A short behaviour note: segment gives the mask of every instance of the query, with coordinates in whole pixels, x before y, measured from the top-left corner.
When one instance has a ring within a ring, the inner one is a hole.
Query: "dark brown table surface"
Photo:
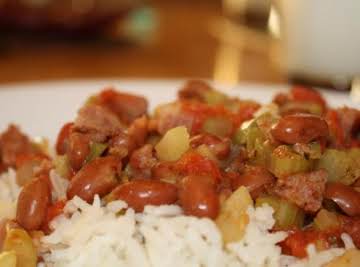
[[[156,1],[151,4],[158,16],[159,26],[153,41],[145,44],[134,45],[101,41],[88,41],[74,42],[58,40],[29,40],[21,38],[11,38],[0,44],[0,83],[7,83],[46,80],[100,78],[191,78],[195,77],[226,80],[229,73],[234,72],[232,58],[236,58],[236,76],[239,81],[274,82],[280,82],[285,81],[285,77],[270,59],[266,49],[259,52],[242,45],[238,47],[223,41],[214,33],[213,26],[216,21],[221,21],[222,14],[220,2],[216,1]]]

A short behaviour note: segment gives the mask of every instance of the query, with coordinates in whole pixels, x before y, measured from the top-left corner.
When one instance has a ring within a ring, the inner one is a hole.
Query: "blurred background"
[[[279,83],[288,81],[344,89],[348,89],[357,84],[360,71],[360,35],[358,31],[360,24],[360,0],[333,1],[323,0],[314,1],[306,0],[146,0],[0,0],[0,83],[25,82],[29,81],[89,78],[93,79],[114,78],[118,79],[147,78],[169,79],[176,78],[204,78],[230,84],[241,82]]]

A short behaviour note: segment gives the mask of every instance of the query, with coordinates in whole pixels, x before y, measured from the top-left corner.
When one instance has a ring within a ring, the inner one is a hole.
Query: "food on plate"
[[[202,81],[189,81],[180,90],[177,99],[170,103],[161,103],[149,114],[147,100],[143,97],[106,89],[88,98],[72,121],[60,126],[54,151],[42,143],[35,142],[13,123],[0,134],[0,266],[10,267],[135,266],[226,266],[282,267],[331,266],[350,267],[358,265],[360,248],[360,110],[347,107],[331,108],[320,93],[310,88],[295,86],[287,92],[278,94],[266,105],[236,97],[231,97]]]

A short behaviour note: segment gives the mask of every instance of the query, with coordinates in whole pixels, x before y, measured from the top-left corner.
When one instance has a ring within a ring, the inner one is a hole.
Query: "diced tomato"
[[[58,135],[56,143],[56,152],[60,155],[62,155],[66,153],[66,149],[68,144],[69,135],[70,135],[73,124],[72,122],[68,122],[70,123],[66,123],[61,129]]]
[[[344,132],[341,125],[339,118],[339,116],[336,110],[329,110],[326,114],[325,118],[328,124],[330,132],[330,135],[336,147],[340,148],[345,146],[345,139]]]
[[[338,234],[334,232],[330,233],[326,233],[310,229],[308,230],[296,230],[292,231],[286,239],[280,243],[281,248],[282,246],[283,253],[297,257],[302,258],[307,257],[306,247],[310,244],[314,244],[317,250],[324,250],[329,248],[331,244],[330,243],[330,237],[334,238],[338,237]]]
[[[324,112],[326,109],[326,102],[320,93],[315,90],[314,89],[302,86],[294,86],[291,90],[291,95],[293,99],[293,100],[301,102],[310,102],[315,103],[320,104]]]
[[[195,152],[190,152],[186,153],[176,164],[176,169],[180,172],[186,175],[205,175],[210,176],[214,178],[215,182],[219,182],[221,178],[221,173],[218,167],[215,162],[206,158]]]
[[[55,202],[55,203],[48,207],[46,218],[42,228],[43,228],[44,232],[48,233],[50,229],[49,228],[49,223],[56,217],[61,214],[62,214],[64,207],[66,203],[66,200],[62,200]]]
[[[182,101],[182,111],[189,114],[193,117],[193,122],[191,131],[193,135],[194,134],[201,132],[202,127],[206,119],[210,117],[225,116],[230,116],[229,112],[222,106],[210,106],[206,104],[202,103],[195,103],[186,101]]]

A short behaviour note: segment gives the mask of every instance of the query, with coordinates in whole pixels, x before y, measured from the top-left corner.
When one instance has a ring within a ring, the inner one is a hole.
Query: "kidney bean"
[[[49,184],[47,180],[42,178],[35,178],[23,187],[20,193],[18,198],[16,218],[18,223],[26,230],[36,230],[40,228],[46,216],[48,206],[50,202],[50,195],[51,193]]]
[[[329,183],[327,184],[324,196],[329,199],[333,200],[347,215],[352,216],[356,216],[360,215],[360,192],[355,191],[352,187],[343,184],[341,183],[335,182],[333,183]]]
[[[265,186],[270,184],[274,182],[275,180],[274,178],[266,169],[259,166],[248,166],[248,164],[245,168],[243,173],[239,175],[237,175],[231,179],[231,185],[233,190],[235,190],[241,186],[246,186],[249,191],[252,197],[255,198],[261,194],[265,189]]]
[[[177,188],[175,185],[157,180],[141,179],[137,179],[120,185],[112,191],[110,195],[110,199],[114,200],[116,199],[125,201],[132,208],[137,212],[142,212],[146,205],[161,205],[172,204],[177,201]]]
[[[216,190],[213,178],[204,176],[196,176],[192,175],[186,177],[182,179],[180,183],[179,196],[180,203],[186,215],[190,215],[198,217],[208,217],[213,219],[216,218],[219,212],[219,197]]]
[[[195,148],[203,144],[207,145],[212,153],[219,159],[223,159],[227,158],[230,153],[230,147],[231,143],[230,139],[226,138],[222,138],[222,139],[214,135],[208,134],[204,133],[206,134],[203,134],[197,135],[192,138],[191,139],[190,144],[192,148]]]
[[[69,160],[70,165],[74,171],[78,171],[82,166],[90,152],[89,140],[87,136],[83,134],[75,132],[70,135],[69,142],[69,147],[67,153]]]
[[[118,168],[121,163],[118,159],[112,156],[104,157],[97,158],[92,161],[86,165],[74,176],[70,182],[67,192],[67,197],[71,200],[74,196],[78,196],[89,203],[93,201],[94,196],[97,194],[101,197],[109,193],[112,189],[116,187],[117,183],[116,174]]]
[[[56,150],[57,154],[62,155],[64,155],[66,152],[68,148],[69,144],[69,137],[71,132],[72,126],[75,124],[71,122],[64,124],[60,131],[57,138],[56,145]]]
[[[324,119],[318,116],[307,114],[293,114],[282,117],[276,125],[271,129],[271,133],[274,138],[279,141],[285,143],[289,144],[302,143],[308,143],[316,139],[327,137],[329,133],[328,125]]]

